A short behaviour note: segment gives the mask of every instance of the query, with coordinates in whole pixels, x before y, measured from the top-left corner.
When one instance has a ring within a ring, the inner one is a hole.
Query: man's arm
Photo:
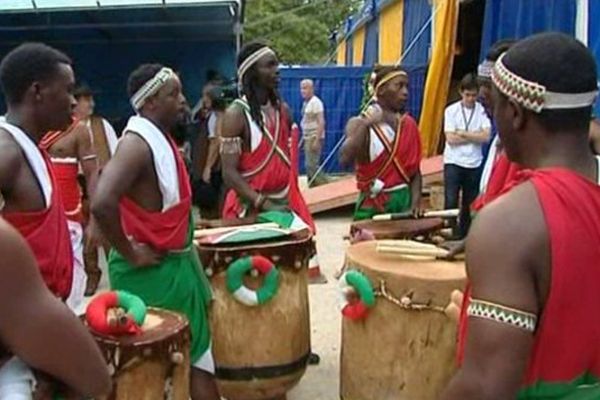
[[[0,193],[7,204],[10,200],[10,195],[16,178],[19,174],[22,163],[22,154],[18,144],[13,141],[6,138],[0,138]]]
[[[28,365],[53,376],[66,384],[82,396],[97,398],[108,394],[111,384],[105,361],[96,344],[87,330],[68,308],[52,295],[43,282],[34,258],[26,243],[12,227],[0,219],[0,268],[2,277],[0,286],[0,342]]]
[[[125,258],[136,266],[154,265],[159,261],[158,254],[152,252],[147,246],[139,245],[134,246],[126,236],[121,225],[121,219],[119,207],[120,200],[140,177],[146,164],[151,162],[149,148],[143,139],[134,134],[126,134],[121,140],[114,156],[104,168],[94,197],[91,203],[91,211],[104,235],[115,249]]]
[[[80,164],[86,180],[86,193],[91,198],[94,194],[97,185],[98,175],[98,160],[91,141],[91,133],[85,124],[79,123],[77,127],[74,128],[73,134],[76,135],[77,141],[77,158]]]
[[[223,178],[226,185],[232,189],[242,198],[253,204],[258,200],[259,195],[244,179],[239,172],[239,161],[243,145],[243,139],[246,125],[244,112],[238,107],[233,106],[228,108],[224,116],[222,136],[222,146],[224,150],[221,155]]]
[[[219,115],[216,119],[214,136],[208,138],[208,153],[206,162],[202,176],[203,180],[209,184],[212,171],[214,166],[218,160],[219,154],[219,147],[220,139],[222,132],[223,115]]]
[[[346,166],[356,162],[367,162],[364,156],[368,142],[369,122],[366,118],[360,117],[354,117],[349,120],[346,126],[346,137],[341,147],[339,161],[342,166]]]
[[[421,173],[419,169],[412,179],[410,183],[411,201],[411,210],[419,210],[421,201],[422,193],[422,177]]]
[[[466,142],[481,144],[488,142],[490,138],[490,128],[485,128],[474,132],[462,131],[457,134],[460,138]]]
[[[317,136],[321,141],[324,140],[325,136],[325,121],[324,112],[322,111],[318,113],[317,112],[316,118],[318,127],[317,128]]]
[[[526,183],[514,189],[506,196],[489,205],[478,214],[467,240],[467,271],[472,287],[472,298],[489,302],[540,316],[547,293],[549,282],[550,254],[548,234],[541,208],[532,184]],[[507,324],[469,316],[469,328],[464,363],[442,397],[443,400],[476,399],[503,400],[516,398],[533,344],[533,333]]]
[[[462,132],[454,132],[446,131],[445,134],[447,144],[452,145],[459,145],[469,143],[467,139],[462,136]]]

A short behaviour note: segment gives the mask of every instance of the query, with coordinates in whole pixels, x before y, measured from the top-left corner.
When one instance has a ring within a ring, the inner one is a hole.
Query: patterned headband
[[[478,77],[481,78],[487,79],[491,79],[492,73],[495,63],[495,62],[487,60],[483,61],[478,67]]]
[[[384,76],[381,80],[375,87],[375,95],[383,85],[387,83],[393,79],[400,76],[408,76],[406,72],[401,70],[399,71],[393,71]]]
[[[139,111],[149,97],[153,96],[156,93],[162,88],[169,79],[175,76],[175,74],[173,70],[164,66],[154,77],[149,80],[131,97],[130,102],[135,111]]]
[[[267,47],[263,47],[253,53],[243,61],[238,69],[238,81],[241,88],[244,76],[253,65],[260,60],[263,56],[270,55],[275,55],[275,52],[271,48]]]
[[[508,69],[503,62],[504,53],[495,64],[492,74],[492,80],[498,90],[524,107],[536,113],[540,113],[543,109],[574,109],[586,107],[593,105],[598,94],[598,90],[581,93],[560,93],[548,91],[544,85],[524,79]]]

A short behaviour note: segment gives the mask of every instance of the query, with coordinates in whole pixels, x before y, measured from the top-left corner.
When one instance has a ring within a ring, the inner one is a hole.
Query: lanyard
[[[475,111],[476,107],[474,106],[468,119],[467,119],[464,108],[464,107],[461,101],[461,111],[464,123],[465,123],[465,131],[469,132],[469,127],[471,123],[474,116]]]

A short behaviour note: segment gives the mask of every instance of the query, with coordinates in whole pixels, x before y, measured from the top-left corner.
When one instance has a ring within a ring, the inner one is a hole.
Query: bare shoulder
[[[223,137],[233,137],[242,136],[245,128],[245,113],[241,106],[235,104],[231,104],[227,109],[223,117],[222,132],[221,133]]]
[[[90,134],[90,130],[85,122],[81,121],[79,121],[73,128],[72,133],[73,131],[73,134],[79,137],[84,137],[88,139]]]
[[[543,211],[534,186],[531,182],[525,182],[485,207],[477,216],[467,238],[467,270],[475,291],[479,288],[484,288],[486,295],[496,298],[502,298],[513,290],[516,285],[525,284],[539,274],[539,269],[549,258],[549,237]]]
[[[140,135],[133,131],[126,131],[120,139],[114,157],[121,159],[128,159],[140,161],[146,161],[151,160],[151,149],[147,143]]]
[[[8,133],[1,129],[0,130],[0,176],[7,172],[13,174],[19,167],[23,161],[24,157],[22,150],[19,145]]]

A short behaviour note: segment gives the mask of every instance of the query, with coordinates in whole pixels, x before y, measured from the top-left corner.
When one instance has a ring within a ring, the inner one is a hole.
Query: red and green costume
[[[516,183],[527,181],[534,185],[542,208],[548,230],[551,255],[551,278],[550,289],[546,303],[538,318],[533,347],[518,399],[523,400],[554,399],[575,399],[580,400],[600,398],[600,359],[598,349],[598,333],[600,329],[600,315],[596,309],[600,301],[600,270],[596,267],[600,261],[600,196],[600,186],[569,170],[554,168],[535,171],[524,171],[518,174]],[[469,288],[465,294],[461,316],[459,336],[459,361],[462,361],[468,330],[468,319],[466,313],[470,297]],[[510,190],[511,184],[505,190]]]
[[[358,163],[356,167],[357,186],[360,192],[355,209],[354,216],[355,220],[369,219],[378,214],[403,212],[410,209],[412,200],[410,188],[410,183],[419,170],[422,156],[420,135],[416,121],[410,115],[406,114],[399,119],[397,132],[391,142],[383,131],[382,124],[371,127],[371,130],[382,143],[384,149],[375,159],[368,163]],[[372,190],[377,183],[382,186],[379,190]]]
[[[180,202],[164,211],[153,212],[146,210],[127,197],[123,197],[120,204],[121,219],[125,234],[166,254],[159,265],[141,268],[133,266],[115,250],[111,250],[109,257],[109,270],[111,289],[123,290],[139,296],[147,305],[180,312],[188,317],[192,334],[191,360],[193,365],[208,351],[210,344],[210,335],[207,316],[207,308],[212,298],[210,287],[192,242],[194,226],[191,211],[191,188],[184,162],[172,140],[167,138],[176,159]]]

